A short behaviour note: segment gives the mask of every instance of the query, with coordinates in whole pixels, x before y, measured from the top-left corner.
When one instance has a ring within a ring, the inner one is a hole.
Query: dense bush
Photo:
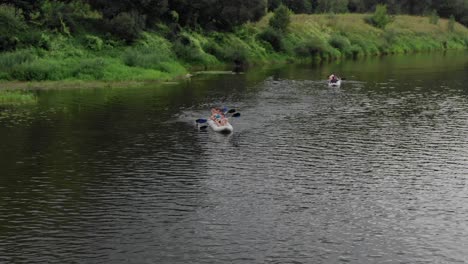
[[[334,34],[330,37],[329,41],[330,45],[335,48],[340,50],[343,51],[349,48],[351,45],[350,41],[346,37],[339,34]]]
[[[149,47],[140,46],[138,47],[133,47],[126,49],[122,57],[124,64],[131,67],[138,67],[151,69],[162,70],[164,71],[165,69],[160,67],[163,63],[169,61],[170,59],[167,54],[161,53]]]
[[[10,74],[13,79],[23,81],[32,81],[55,80],[59,80],[64,79],[68,76],[65,74],[66,68],[62,67],[56,63],[52,63],[48,61],[43,61],[35,60],[35,61],[23,63],[15,66],[12,68]]]
[[[274,51],[284,51],[284,45],[283,38],[282,34],[278,31],[270,27],[268,27],[262,32],[258,35],[259,39],[266,42],[270,44]]]
[[[96,36],[90,35],[85,35],[84,40],[84,45],[87,49],[95,51],[99,51],[102,50],[103,46],[103,42],[104,43],[102,39]]]
[[[98,80],[103,79],[104,75],[104,70],[106,66],[106,64],[104,60],[100,58],[95,58],[97,59],[88,59],[80,60],[80,61],[75,67],[72,72],[72,76],[79,79],[88,80]]]
[[[323,55],[327,56],[330,52],[329,45],[328,47],[327,43],[320,39],[316,37],[310,39],[305,42],[298,44],[294,50],[297,56],[302,57],[315,57]]]
[[[190,63],[201,65],[206,65],[211,63],[215,63],[216,59],[215,57],[207,53],[203,50],[202,45],[199,40],[187,33],[182,33],[179,37],[173,44],[172,50],[176,55],[177,57],[185,62]]]
[[[129,12],[124,12],[119,14],[115,17],[108,21],[109,31],[114,35],[122,40],[126,41],[127,43],[131,43],[135,41],[139,37],[142,32],[144,28],[145,21],[145,17],[135,12],[127,13]]]
[[[348,0],[317,0],[317,12],[322,13],[328,13],[326,12],[335,13],[344,13],[348,12]]]
[[[36,57],[36,56],[32,50],[20,50],[22,51],[0,53],[0,72],[8,72],[14,67],[21,64],[33,61]]]
[[[283,0],[282,3],[292,11],[297,14],[302,13],[311,13],[312,11],[312,2],[309,0]]]
[[[14,6],[2,4],[0,7],[0,51],[12,50],[16,48],[19,43],[20,45],[20,40],[17,35],[26,29],[26,24],[22,15],[21,10],[15,8]]]

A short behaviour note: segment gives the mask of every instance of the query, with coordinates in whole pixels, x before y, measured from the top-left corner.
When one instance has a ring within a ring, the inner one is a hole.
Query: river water
[[[202,74],[177,84],[149,84],[139,88],[56,89],[32,91],[38,96],[38,103],[32,106],[0,107],[0,263],[357,263],[468,263],[468,53],[452,53],[397,56],[331,63],[324,65],[286,65],[251,69],[244,74]],[[232,121],[235,131],[229,135],[221,135],[209,130],[199,132],[194,125],[194,120],[208,116],[210,106],[234,107],[242,116]],[[346,79],[340,88],[328,88],[325,80],[332,71]]]

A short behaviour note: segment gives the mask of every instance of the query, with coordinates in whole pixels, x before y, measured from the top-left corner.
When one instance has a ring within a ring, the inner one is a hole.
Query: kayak
[[[333,82],[329,81],[328,84],[330,87],[340,87],[341,83],[341,79],[339,79],[335,82]]]
[[[233,128],[231,124],[228,122],[226,122],[226,125],[221,126],[214,122],[214,121],[210,119],[208,120],[207,121],[208,125],[216,132],[225,133],[227,134],[233,132]]]

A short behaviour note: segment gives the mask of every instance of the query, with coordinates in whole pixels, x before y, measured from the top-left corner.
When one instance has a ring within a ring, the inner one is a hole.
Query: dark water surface
[[[199,75],[189,81],[174,85],[151,85],[141,88],[119,88],[34,91],[40,100],[36,106],[0,108],[0,263],[468,263],[468,53],[459,53],[400,56],[334,63],[323,66],[284,66],[253,70],[241,75]],[[209,107],[218,104],[236,108],[243,116],[233,121],[235,132],[229,136],[194,130],[194,119],[207,116]],[[324,80],[332,71],[347,78],[341,88],[328,88]]]

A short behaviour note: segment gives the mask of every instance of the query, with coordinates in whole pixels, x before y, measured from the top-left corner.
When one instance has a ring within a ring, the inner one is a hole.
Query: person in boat
[[[219,126],[223,126],[227,124],[227,119],[224,114],[222,110],[219,108],[216,107],[211,109],[211,119]]]
[[[328,79],[330,83],[334,83],[338,82],[339,78],[339,77],[334,74],[331,74]]]

